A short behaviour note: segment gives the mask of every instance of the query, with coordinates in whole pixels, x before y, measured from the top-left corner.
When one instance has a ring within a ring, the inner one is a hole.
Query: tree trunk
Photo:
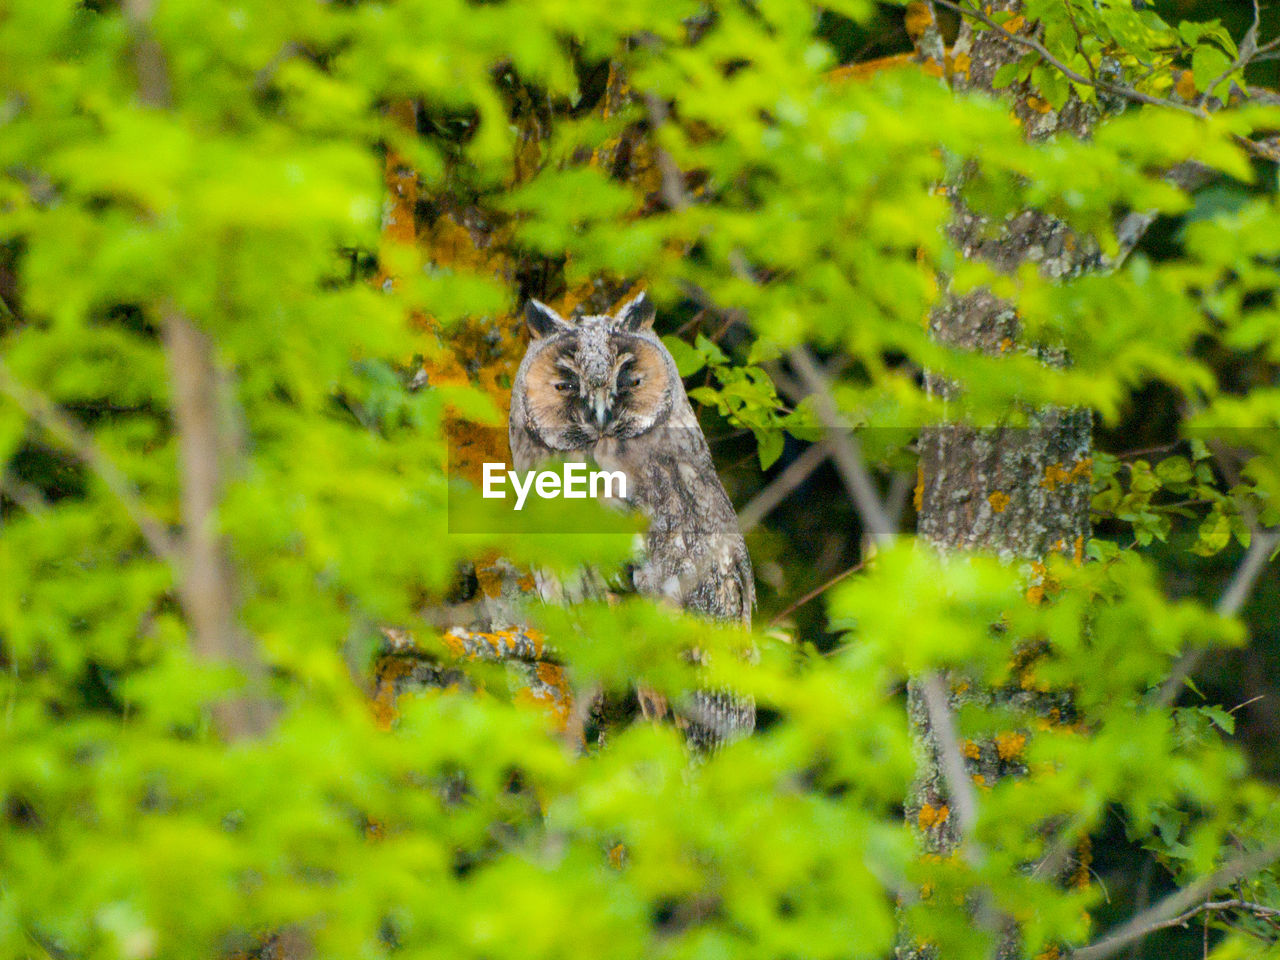
[[[1082,563],[1089,530],[1092,413],[1087,409],[1052,407],[1026,411],[1026,426],[986,428],[949,420],[923,431],[919,441],[918,530],[924,541],[942,553],[981,551],[1009,561],[1031,561],[1033,576],[1026,598],[1034,604],[1043,600],[1043,560],[1055,551]],[[907,806],[908,820],[919,827],[927,851],[944,856],[957,850],[961,837],[942,764],[943,749],[959,750],[966,773],[979,788],[1024,771],[1021,754],[1027,735],[1011,729],[986,742],[963,741],[947,749],[939,745],[922,681],[910,684],[909,708],[923,766]],[[1009,218],[993,240],[985,219],[964,206],[953,183],[950,187],[955,213],[949,234],[964,256],[985,261],[1006,274],[1034,261],[1045,277],[1072,278],[1099,265],[1097,243],[1074,234],[1062,221],[1031,209]],[[1013,305],[982,289],[963,294],[946,294],[931,315],[931,335],[952,348],[997,356],[1012,350],[1037,349],[1047,364],[1063,362],[1058,351],[1022,342],[1019,319]],[[994,30],[975,31],[965,21],[948,61],[955,88],[995,93],[991,80],[1002,65],[1018,60],[1026,51]],[[1052,110],[1027,83],[1010,87],[1011,108],[1032,140],[1057,135],[1087,136],[1096,118],[1097,109],[1072,95],[1061,110]],[[967,702],[1018,709],[1023,716],[1058,722],[1064,698],[1016,686],[998,691],[960,682],[948,686],[951,707]],[[1021,956],[1015,928],[1003,923],[998,956]],[[957,387],[938,376],[928,377],[929,392],[946,399]],[[901,958],[933,956],[929,948],[906,942],[898,951]],[[1022,4],[1014,0],[995,0],[995,11],[1020,12]],[[1036,25],[1010,20],[1011,32],[1034,33]],[[1014,665],[1024,671],[1035,657],[1035,650],[1027,650]]]

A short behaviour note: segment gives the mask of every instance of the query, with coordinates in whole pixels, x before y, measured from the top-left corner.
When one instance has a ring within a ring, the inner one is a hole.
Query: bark
[[[225,415],[227,394],[210,339],[172,305],[156,305],[163,317],[175,423],[179,438],[183,531],[177,546],[180,597],[192,637],[192,651],[199,660],[237,668],[247,684],[244,693],[214,705],[214,719],[222,734],[232,740],[263,734],[271,722],[271,709],[263,694],[266,670],[251,640],[238,621],[234,571],[225,542],[217,530],[217,513],[222,497],[226,470],[236,453],[235,431],[230,428]],[[156,110],[168,110],[173,103],[166,55],[149,30],[154,0],[128,0],[124,8],[133,37],[133,55],[139,101]]]
[[[173,394],[174,416],[179,436],[183,529],[179,548],[181,601],[192,632],[192,648],[196,657],[207,662],[234,666],[243,674],[248,688],[244,694],[215,705],[215,718],[223,734],[233,740],[263,734],[270,724],[271,711],[261,689],[267,675],[252,641],[237,619],[238,607],[233,568],[224,540],[217,530],[217,513],[222,497],[226,469],[235,454],[234,433],[226,423],[225,385],[214,360],[212,341],[183,317],[172,312],[165,320],[165,337]]]
[[[1030,561],[1034,576],[1027,595],[1032,604],[1043,600],[1043,558],[1056,551],[1082,562],[1089,531],[1092,416],[1085,408],[1048,408],[1025,410],[1025,425],[990,428],[954,421],[941,423],[922,432],[916,498],[920,536],[932,547],[944,553],[974,551],[993,553],[1008,561]],[[967,702],[1017,708],[1028,720],[1026,728],[1006,730],[989,741],[942,745],[936,739],[921,680],[909,687],[909,717],[916,732],[921,771],[907,806],[908,820],[918,826],[926,850],[945,856],[957,850],[961,842],[941,760],[958,749],[981,804],[981,790],[1006,776],[1026,774],[1021,758],[1033,717],[1059,723],[1069,708],[1068,699],[1023,682],[992,690],[951,677],[951,708]],[[961,202],[957,184],[948,185],[955,209],[950,237],[966,258],[978,258],[1009,274],[1030,261],[1048,278],[1067,279],[1100,266],[1097,244],[1040,211],[1026,210],[1008,219],[992,239],[989,223]],[[961,295],[946,294],[931,315],[931,335],[955,349],[997,356],[1012,350],[1033,350],[1049,365],[1065,361],[1051,346],[1023,343],[1015,306],[982,289]],[[965,22],[947,63],[954,88],[994,93],[992,79],[1002,65],[1019,59],[1025,52],[991,30],[976,32]],[[1057,135],[1088,137],[1098,110],[1073,96],[1061,110],[1054,110],[1025,83],[1009,89],[1012,110],[1032,140]],[[985,922],[998,928],[998,957],[1021,956],[1021,947],[1013,924],[987,916]],[[1028,645],[1015,656],[1012,674],[1026,679],[1039,650]],[[900,958],[933,957],[937,951],[908,940],[899,947]],[[937,397],[954,397],[957,385],[930,375],[927,386]],[[994,10],[1021,12],[1019,0],[996,0]],[[1037,26],[1014,19],[1009,29],[1032,34]],[[1080,874],[1084,850],[1073,867]]]

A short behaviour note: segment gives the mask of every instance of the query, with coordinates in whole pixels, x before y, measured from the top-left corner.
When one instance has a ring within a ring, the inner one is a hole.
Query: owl
[[[515,470],[526,471],[552,459],[593,460],[601,469],[626,473],[626,504],[649,519],[642,558],[632,573],[634,589],[712,618],[749,624],[755,598],[752,565],[731,503],[719,479],[706,442],[671,355],[653,331],[655,308],[642,292],[612,315],[584,316],[572,322],[536,300],[529,301],[525,312],[531,340],[514,379],[509,425],[510,443]],[[732,694],[700,691],[684,712],[691,741],[713,743],[750,731],[754,724],[754,705]]]

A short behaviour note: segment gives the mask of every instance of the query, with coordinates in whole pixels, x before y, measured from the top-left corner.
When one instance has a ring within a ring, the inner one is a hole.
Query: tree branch
[[[763,519],[790,496],[830,455],[829,449],[822,442],[810,446],[738,512],[740,528],[745,533],[757,526]]]
[[[237,601],[231,562],[216,526],[216,516],[222,493],[223,467],[232,444],[221,420],[221,384],[210,340],[185,317],[171,307],[163,310],[164,332],[179,445],[184,533],[180,545],[182,604],[191,628],[193,653],[206,661],[231,665],[242,672],[250,693],[215,705],[214,713],[221,731],[232,740],[263,734],[270,724],[270,708],[259,689],[267,673],[250,638],[237,621]],[[132,50],[140,100],[156,110],[169,110],[172,101],[168,61],[149,29],[154,0],[125,0],[125,16],[133,36]]]
[[[807,389],[815,395],[819,417],[827,431],[827,441],[838,470],[868,533],[878,544],[887,545],[892,542],[896,527],[881,501],[868,472],[859,442],[842,418],[831,397],[829,383],[807,347],[800,346],[790,351],[789,358]]]
[[[1228,617],[1236,615],[1250,596],[1273,551],[1280,546],[1280,527],[1255,531],[1248,549],[1215,607],[1215,611],[1219,616]],[[1161,709],[1170,706],[1176,699],[1186,678],[1201,664],[1209,649],[1201,647],[1187,652],[1178,660],[1170,674],[1161,686],[1156,702]]]
[[[982,22],[1008,41],[1038,54],[1048,63],[1072,81],[1104,92],[1111,93],[1134,102],[1171,109],[1205,119],[1210,115],[1202,97],[1199,106],[1194,107],[1171,99],[1152,96],[1123,85],[1087,77],[1071,69],[1034,38],[1012,33],[981,10],[949,0],[932,0],[932,1],[963,16],[967,16]],[[1242,135],[1232,133],[1231,140],[1252,156],[1276,162],[1278,158],[1270,147],[1257,143]],[[1253,52],[1251,58],[1280,46],[1280,37]]]
[[[1271,917],[1280,916],[1280,909],[1269,908],[1257,903],[1239,899],[1219,901],[1208,901],[1197,906],[1174,918],[1150,925],[1143,933],[1144,936],[1156,931],[1176,926],[1185,926],[1188,921],[1201,913],[1210,912],[1218,912],[1237,909],[1246,911],[1258,917]]]
[[[1191,909],[1215,890],[1280,860],[1280,842],[1229,862],[1210,875],[1168,896],[1152,907],[1140,913],[1096,943],[1076,950],[1072,954],[1074,960],[1105,960],[1132,942],[1182,920],[1184,913],[1190,910],[1192,915],[1201,911]]]
[[[1094,80],[1073,70],[1054,55],[1038,41],[1033,38],[1010,32],[982,10],[949,0],[932,0],[936,3],[961,15],[976,19],[1000,34],[1006,40],[1038,54],[1048,63],[1072,81],[1137,102],[1149,105],[1166,107],[1201,117],[1208,116],[1207,111],[1174,101],[1149,95],[1125,86],[1101,80]]]
[[[177,564],[179,550],[164,524],[148,510],[135,486],[104,452],[92,436],[59,410],[49,398],[18,383],[9,372],[4,362],[0,359],[0,391],[10,397],[29,419],[39,424],[76,457],[96,474],[110,493],[119,501],[155,555],[168,563]]]
[[[1215,78],[1208,84],[1197,100],[1197,106],[1204,108],[1213,90],[1234,73],[1243,68],[1260,52],[1257,42],[1257,38],[1261,15],[1259,0],[1253,0],[1253,19],[1251,25],[1238,46],[1239,56],[1222,74]],[[1269,49],[1276,44],[1268,43],[1265,49]]]
[[[768,627],[774,627],[796,610],[808,603],[840,582],[863,569],[865,562],[859,562],[832,577],[821,585],[807,593],[770,620]]]
[[[232,567],[215,519],[222,495],[223,470],[228,444],[221,422],[221,389],[210,340],[176,311],[165,318],[165,336],[174,400],[174,414],[179,437],[184,535],[182,541],[182,600],[191,627],[194,652],[204,660],[236,666],[251,686],[259,685],[267,673],[248,635],[237,622],[237,600]],[[223,731],[231,740],[259,735],[269,727],[269,707],[260,696],[251,694],[215,707]]]
[[[920,687],[929,717],[933,740],[939,752],[940,766],[961,837],[970,837],[977,817],[976,795],[966,769],[946,690],[938,674],[930,672],[921,679]]]

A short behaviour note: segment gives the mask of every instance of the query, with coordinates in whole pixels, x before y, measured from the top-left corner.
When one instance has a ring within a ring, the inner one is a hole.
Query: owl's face
[[[672,386],[680,383],[669,354],[652,331],[654,307],[643,292],[613,315],[585,316],[572,323],[534,299],[526,307],[526,319],[533,338],[525,361],[523,382],[526,425],[543,444],[557,451],[580,450],[605,437],[623,440],[642,435],[666,419],[673,403]]]

